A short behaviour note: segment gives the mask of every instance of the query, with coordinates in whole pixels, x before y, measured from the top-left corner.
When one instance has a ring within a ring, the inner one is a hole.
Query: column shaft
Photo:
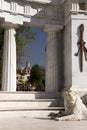
[[[5,29],[4,40],[4,45],[3,60],[3,65],[2,80],[2,90],[5,91],[16,91],[16,48],[15,33],[15,29],[11,28],[12,29]]]
[[[58,90],[58,61],[57,48],[58,50],[57,45],[58,45],[57,38],[57,33],[55,32],[47,32],[47,40],[46,55],[46,92],[57,92]]]

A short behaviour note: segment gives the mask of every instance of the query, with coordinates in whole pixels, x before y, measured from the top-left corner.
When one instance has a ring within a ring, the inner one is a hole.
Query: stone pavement
[[[87,121],[58,121],[60,122],[48,119],[34,119],[26,117],[22,117],[20,118],[8,118],[10,119],[6,118],[4,119],[0,118],[0,130],[87,130]]]

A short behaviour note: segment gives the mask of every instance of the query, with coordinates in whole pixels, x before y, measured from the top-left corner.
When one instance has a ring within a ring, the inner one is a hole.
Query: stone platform
[[[11,92],[13,93],[5,92],[0,92],[0,118],[6,118],[11,117],[9,118],[16,117],[25,117],[42,118],[50,118],[52,113],[55,114],[57,114],[59,110],[64,109],[63,104],[63,99],[61,98],[60,100],[58,97],[58,93],[52,94],[53,93],[37,92],[15,92],[17,93]]]
[[[23,118],[16,118],[0,119],[0,130],[49,130],[47,129],[54,130],[87,130],[87,121],[60,121],[60,122],[48,119],[49,120],[45,119],[37,119],[27,118],[21,117]]]

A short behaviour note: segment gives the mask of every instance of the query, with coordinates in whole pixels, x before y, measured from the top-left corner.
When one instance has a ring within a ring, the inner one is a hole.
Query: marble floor
[[[20,117],[22,118],[0,118],[0,130],[87,130],[87,122],[86,120],[82,121],[56,121],[48,119],[35,119],[24,117]]]

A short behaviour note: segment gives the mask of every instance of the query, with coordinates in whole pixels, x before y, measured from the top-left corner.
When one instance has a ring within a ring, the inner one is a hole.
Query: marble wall
[[[83,72],[81,72],[80,68],[80,64],[81,58],[78,57],[80,56],[76,56],[74,55],[78,50],[79,49],[77,44],[80,40],[79,27],[81,24],[84,24],[84,31],[83,38],[85,43],[86,41],[85,47],[87,47],[87,26],[86,22],[87,23],[86,19],[86,15],[82,17],[82,20],[81,17],[83,15],[79,14],[79,18],[74,18],[74,17],[73,15],[71,27],[72,29],[72,37],[71,41],[72,47],[72,84],[73,88],[79,89],[87,91],[87,61],[85,59],[85,54],[83,51]]]

